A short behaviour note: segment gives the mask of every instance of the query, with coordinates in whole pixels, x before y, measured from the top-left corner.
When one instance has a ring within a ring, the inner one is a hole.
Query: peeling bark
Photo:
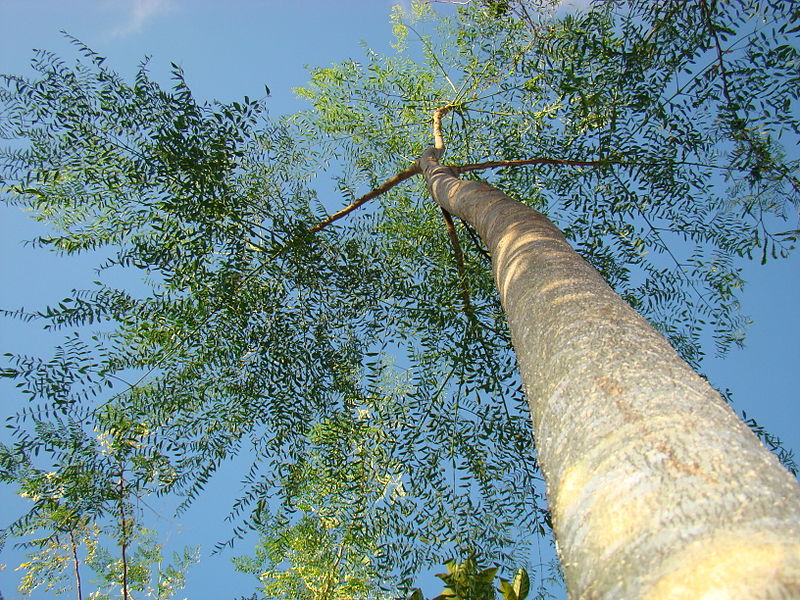
[[[438,165],[439,152],[430,148],[417,162],[433,197],[442,208],[473,226],[491,252],[494,276],[509,325],[533,421],[538,459],[544,473],[557,544],[571,599],[787,598],[800,596],[800,486],[713,389],[682,360],[664,338],[609,287],[599,274],[572,249],[560,231],[542,214],[483,183],[459,180],[449,168]]]

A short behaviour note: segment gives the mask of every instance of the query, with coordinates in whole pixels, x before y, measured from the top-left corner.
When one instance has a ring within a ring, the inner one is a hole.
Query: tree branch
[[[323,229],[332,223],[355,210],[370,200],[381,195],[400,183],[420,172],[416,163],[388,179],[380,186],[355,200],[351,204],[330,216],[308,230],[309,233],[314,233]]]
[[[444,208],[440,207],[445,223],[450,241],[453,249],[465,313],[472,314],[472,309],[465,271],[463,253],[454,224],[451,214]],[[432,117],[433,124],[434,144],[434,148],[442,154],[444,153],[445,147],[441,126],[442,117],[454,107],[451,103],[435,110]]]
[[[435,110],[432,117],[433,123],[434,144],[434,148],[443,152],[445,150],[445,146],[441,130],[441,125],[442,117],[454,107],[452,104],[448,104]]]
[[[462,221],[469,236],[473,243],[475,249],[491,263],[491,257],[487,251],[482,247],[483,242],[482,242],[477,234],[472,227],[472,226],[467,223]]]
[[[728,82],[728,75],[723,56],[723,52],[717,31],[711,17],[711,11],[706,0],[702,0],[701,4],[703,16],[709,31],[713,38],[715,45],[716,56],[722,84],[722,89],[723,95],[731,109],[734,110],[734,105],[730,94]]]
[[[540,164],[596,167],[611,164],[607,161],[585,161],[565,159],[539,158],[534,158],[530,159],[506,160],[489,161],[481,163],[462,165],[455,165],[448,167],[456,173],[512,166],[520,166]]]
[[[416,163],[388,179],[384,183],[358,198],[349,205],[333,214],[309,229],[307,233],[316,233],[355,210],[367,202],[387,192],[395,186],[420,172]],[[535,158],[529,159],[491,161],[473,164],[450,166],[452,170],[457,173],[510,166],[520,166],[540,164],[595,167],[611,164],[607,161],[583,161],[563,159]],[[437,149],[444,150],[444,145],[441,130],[441,117],[453,107],[449,106],[438,109],[434,113],[434,135],[437,140]]]
[[[466,276],[463,251],[460,245],[458,237],[451,214],[443,208],[440,207],[447,229],[451,244],[453,248],[455,261],[461,289],[461,294],[464,306],[464,309],[467,314],[472,314],[472,309],[469,290]]]

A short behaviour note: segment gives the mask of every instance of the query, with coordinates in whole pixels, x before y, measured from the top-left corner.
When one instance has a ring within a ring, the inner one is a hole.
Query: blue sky
[[[150,54],[153,74],[167,81],[170,61],[183,66],[188,83],[198,97],[228,101],[247,95],[262,96],[265,83],[271,90],[270,109],[273,116],[303,108],[291,90],[307,81],[305,65],[322,65],[363,55],[362,40],[378,51],[387,51],[391,40],[390,9],[397,0],[269,0],[265,1],[157,0],[0,0],[0,73],[25,73],[33,48],[45,48],[71,58],[73,50],[58,32],[63,29],[107,57],[114,69],[129,75],[143,57]],[[742,298],[744,311],[754,318],[744,350],[733,350],[725,360],[709,357],[704,369],[715,385],[733,389],[736,409],[744,410],[793,448],[800,448],[797,374],[800,369],[800,259],[796,257],[762,266],[754,262],[745,267],[744,276],[748,286]],[[73,287],[82,264],[79,259],[66,265],[62,259],[22,246],[22,240],[36,234],[36,229],[14,210],[0,206],[0,307],[9,308],[56,301]],[[225,557],[218,569],[208,560],[189,577],[195,581],[186,593],[189,598],[231,598],[252,593],[255,581],[223,575],[231,570]],[[223,510],[215,515],[210,507],[198,507],[179,520],[188,538],[203,537],[211,543],[227,537]],[[22,329],[0,323],[0,352],[43,344],[43,338],[22,333]],[[0,561],[9,563],[9,570],[0,573],[0,589],[6,598],[15,598],[14,554],[8,549]],[[10,388],[3,388],[0,416],[10,413],[19,401]],[[331,197],[329,206],[340,207],[340,199]],[[222,480],[218,486],[235,485],[235,480]],[[796,215],[786,227],[798,227]],[[0,507],[8,496],[0,493]],[[4,522],[11,516],[2,510]]]

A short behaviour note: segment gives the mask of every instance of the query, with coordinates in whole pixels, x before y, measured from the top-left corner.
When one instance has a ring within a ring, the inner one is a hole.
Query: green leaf
[[[504,599],[505,600],[520,600],[513,586],[506,580],[500,580],[500,591]]]
[[[528,574],[526,570],[520,567],[516,573],[513,582],[513,588],[516,597],[515,600],[525,600],[529,593],[530,587],[530,582]]]

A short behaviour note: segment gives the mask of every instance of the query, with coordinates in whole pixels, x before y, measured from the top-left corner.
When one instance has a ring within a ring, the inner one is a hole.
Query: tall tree
[[[565,235],[626,302],[644,314],[694,367],[701,360],[700,331],[712,329],[722,350],[742,339],[743,320],[736,310],[737,256],[786,252],[796,232],[772,231],[798,193],[791,142],[798,138],[795,2],[701,3],[606,2],[580,15],[559,19],[524,2],[469,2],[454,21],[433,19],[429,6],[416,4],[417,20],[394,15],[399,45],[420,39],[421,50],[384,57],[369,52],[364,65],[353,61],[314,71],[305,95],[314,109],[279,125],[258,121],[259,100],[226,105],[196,103],[177,70],[174,90],[160,90],[143,68],[129,85],[85,47],[89,60],[74,68],[43,52],[36,57],[39,80],[9,77],[2,92],[5,136],[29,142],[4,153],[3,179],[11,197],[58,230],[38,242],[66,252],[111,250],[103,269],[134,268],[147,276],[145,290],[119,290],[102,283],[44,311],[15,313],[57,327],[94,326],[94,338],[70,336],[50,360],[17,356],[7,370],[35,402],[16,422],[17,444],[4,448],[4,474],[38,450],[53,449],[57,472],[68,470],[79,448],[96,486],[114,476],[115,469],[92,457],[97,429],[139,431],[130,451],[142,467],[126,480],[131,489],[200,493],[212,472],[249,439],[253,462],[245,493],[233,504],[240,534],[252,528],[262,502],[280,491],[291,497],[291,480],[309,450],[315,422],[367,413],[366,424],[385,433],[406,495],[380,500],[372,513],[386,528],[376,566],[407,580],[424,565],[457,555],[518,566],[530,530],[548,527],[528,417],[502,306],[486,263],[487,254],[468,221],[455,223],[443,198],[446,212],[405,183],[421,171],[415,158],[429,145],[431,115],[437,115],[438,146],[447,138],[448,158],[462,174],[501,168],[493,182],[562,225]],[[338,187],[352,203],[330,216],[311,190],[310,174],[331,161],[340,167]],[[407,394],[388,399],[379,391],[389,352],[409,371]],[[587,361],[585,384],[622,401],[629,386],[611,373],[604,380]],[[538,426],[544,431],[568,419],[577,433],[591,427],[573,405]],[[592,570],[567,568],[574,593],[591,593]],[[561,451],[548,476],[561,483],[559,472],[592,435]],[[565,355],[539,347],[544,361],[522,369],[530,392],[534,370]],[[625,454],[608,458],[622,470],[643,456]],[[569,532],[557,492],[556,525]],[[81,510],[106,511],[102,494]],[[692,464],[666,450],[662,464]],[[731,177],[729,196],[716,172]],[[563,542],[565,557],[572,561],[574,545]],[[55,414],[66,426],[47,428]]]
[[[496,282],[508,319],[537,435],[537,452],[547,485],[549,504],[568,591],[575,598],[701,598],[713,593],[729,597],[786,597],[800,587],[800,485],[763,446],[718,394],[677,355],[672,347],[603,281],[599,274],[572,250],[559,230],[540,213],[485,184],[460,180],[439,164],[433,151],[423,154],[420,167],[439,206],[474,226],[491,252]]]

